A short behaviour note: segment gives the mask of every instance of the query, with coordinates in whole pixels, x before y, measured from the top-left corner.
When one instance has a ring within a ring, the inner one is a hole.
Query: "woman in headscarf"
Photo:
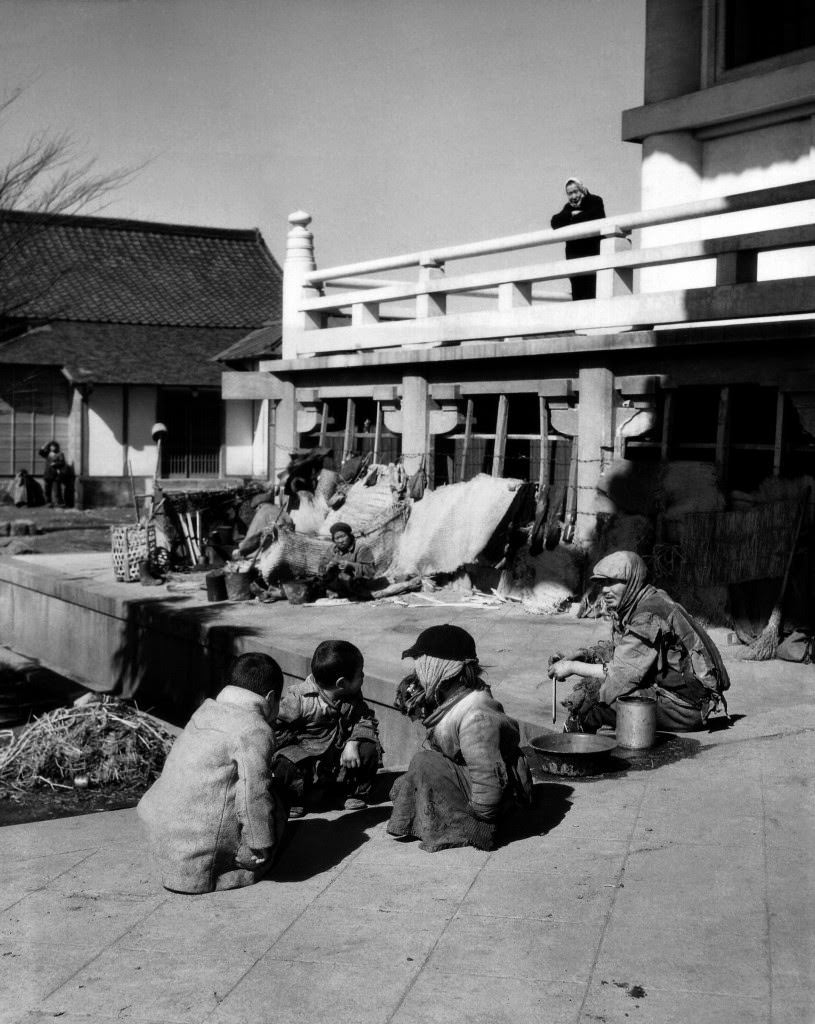
[[[563,208],[550,219],[552,229],[562,228],[598,219],[605,218],[604,202],[600,196],[591,194],[580,179],[572,177],[566,181],[565,188],[567,201]],[[577,258],[598,255],[600,251],[600,236],[566,241],[565,254],[567,260]],[[573,300],[592,299],[596,297],[596,274],[589,274],[569,278],[571,286]]]
[[[494,699],[480,669],[473,637],[463,629],[449,624],[425,629],[403,656],[415,659],[415,673],[400,683],[396,705],[404,714],[420,719],[427,730],[425,748],[415,754],[406,773],[392,787],[393,809],[387,831],[396,839],[420,838],[420,848],[429,852],[468,845],[483,850],[493,850],[500,822],[511,809],[530,806],[531,779],[525,758],[519,748],[519,725],[504,713],[502,705]]]
[[[631,551],[616,551],[599,560],[591,577],[600,584],[603,602],[612,622],[611,643],[601,643],[566,658],[556,654],[548,675],[561,680],[571,676],[582,677],[570,697],[562,702],[571,712],[563,731],[594,733],[602,725],[616,726],[616,700],[635,692],[656,698],[657,728],[671,730],[699,729],[720,703],[727,710],[723,692],[729,688],[729,679],[717,648],[701,625],[665,592],[647,583],[647,568],[642,558]]]

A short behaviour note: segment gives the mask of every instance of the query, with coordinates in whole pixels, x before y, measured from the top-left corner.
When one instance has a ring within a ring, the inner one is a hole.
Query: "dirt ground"
[[[104,551],[110,549],[110,527],[133,522],[135,517],[129,508],[106,508],[85,510],[52,508],[45,506],[30,508],[17,508],[12,504],[0,504],[0,557],[6,551],[19,553],[22,545],[31,553],[56,553],[90,551]],[[30,533],[26,535],[4,536],[6,524],[20,523],[30,523]]]
[[[21,546],[31,553],[69,553],[110,550],[110,527],[134,521],[130,509],[110,508],[80,510],[42,507],[28,508],[0,503],[0,557],[7,553],[20,553]],[[131,807],[137,803],[143,789],[112,788],[105,790],[41,790],[10,795],[0,793],[0,826]],[[6,524],[21,522],[30,523],[30,533],[21,535],[5,535]],[[66,691],[72,686],[66,680]]]

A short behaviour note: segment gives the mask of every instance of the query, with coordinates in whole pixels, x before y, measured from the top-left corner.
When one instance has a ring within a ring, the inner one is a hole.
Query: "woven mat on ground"
[[[470,481],[441,487],[434,491],[426,491],[423,498],[413,505],[408,523],[399,543],[398,550],[389,574],[405,573],[410,575],[445,572],[453,572],[465,563],[473,561],[483,550],[515,499],[521,481],[480,474]]]

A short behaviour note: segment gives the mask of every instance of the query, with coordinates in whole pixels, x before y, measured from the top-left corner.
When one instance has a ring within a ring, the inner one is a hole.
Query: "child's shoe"
[[[350,811],[361,810],[367,807],[366,801],[358,797],[351,796],[346,799],[344,803],[344,809]]]

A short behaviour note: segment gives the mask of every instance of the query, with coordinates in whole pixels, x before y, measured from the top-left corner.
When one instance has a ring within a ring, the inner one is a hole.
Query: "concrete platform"
[[[383,603],[294,606],[288,604],[208,603],[204,591],[181,594],[114,581],[107,552],[0,558],[0,642],[97,691],[136,694],[142,708],[157,704],[164,714],[182,723],[203,697],[220,689],[226,664],[233,654],[262,649],[277,659],[289,679],[305,679],[314,647],[325,638],[347,638],[364,652],[366,667],[365,696],[374,707],[381,725],[386,767],[405,767],[422,731],[392,709],[395,687],[411,665],[400,657],[421,630],[434,623],[453,622],[471,631],[495,695],[521,723],[525,739],[562,725],[563,708],[554,727],[551,722],[551,688],[546,676],[548,654],[581,646],[606,630],[605,623],[568,617],[530,615],[513,603],[490,608],[464,604],[460,594],[432,598],[452,602],[446,606],[411,597],[411,606]],[[737,730],[715,733],[716,743],[772,731],[772,715],[779,699],[808,717],[815,705],[815,668],[780,662],[751,663],[734,660],[739,650],[727,647],[725,630],[713,630],[732,677],[730,712],[748,714]]]
[[[382,602],[313,606],[261,605],[251,602],[210,604],[201,590],[188,594],[169,593],[166,586],[151,588],[115,582],[107,553],[36,555],[0,560],[0,584],[7,595],[0,605],[0,641],[94,690],[136,695],[143,708],[155,704],[168,716],[182,723],[203,697],[218,690],[228,658],[248,650],[264,650],[276,658],[290,680],[307,676],[311,654],[320,639],[347,638],[362,648],[366,663],[365,697],[377,707],[388,765],[404,765],[415,745],[415,728],[391,708],[396,686],[409,667],[400,654],[427,625],[450,621],[467,628],[476,638],[479,654],[496,694],[511,713],[528,724],[527,736],[551,728],[551,694],[548,682],[541,688],[548,652],[589,640],[597,624],[561,616],[543,618],[526,614],[516,604],[484,609],[474,604],[461,608],[461,596],[448,596],[452,607],[436,606],[419,597],[409,597],[412,607]]]

